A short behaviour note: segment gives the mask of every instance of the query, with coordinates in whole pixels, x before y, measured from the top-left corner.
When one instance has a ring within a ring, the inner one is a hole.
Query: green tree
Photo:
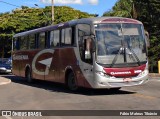
[[[115,16],[124,17],[128,17],[132,18],[132,5],[133,1],[131,0],[118,0],[115,5],[116,6],[113,6],[112,10],[108,11],[103,14],[103,16]]]
[[[159,33],[160,29],[160,22],[159,24],[160,18],[160,1],[158,0],[139,0],[139,1],[137,0],[135,3],[137,10],[138,12],[139,10],[138,17],[137,19],[143,22],[144,25],[146,30],[149,32],[150,36],[150,45],[151,43],[149,50],[149,54],[150,70],[152,72],[157,72],[158,70],[157,66],[158,62],[158,60],[160,60],[160,31]]]
[[[50,6],[43,8],[30,8],[26,6],[22,6],[22,7],[18,9],[12,10],[12,12],[0,13],[0,48],[2,48],[0,51],[0,57],[5,57],[7,53],[11,53],[8,51],[5,52],[2,47],[7,45],[5,44],[9,44],[9,46],[7,46],[11,51],[11,44],[12,38],[15,33],[17,33],[33,29],[49,25],[51,25],[51,6]],[[64,6],[56,6],[54,7],[55,11],[55,19],[54,24],[59,24],[57,23],[65,22],[70,20],[82,18],[92,17],[94,16],[93,14],[89,14],[85,12],[82,12],[78,10],[76,10],[70,7]],[[44,15],[45,12],[45,17]],[[11,54],[7,54],[9,55]]]

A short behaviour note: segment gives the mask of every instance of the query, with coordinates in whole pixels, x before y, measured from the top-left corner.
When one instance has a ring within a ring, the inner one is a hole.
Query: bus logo
[[[53,57],[52,59],[52,57],[42,60],[41,60],[37,62],[46,66],[46,67],[45,71],[40,71],[36,68],[36,64],[38,57],[44,54],[45,53],[49,53],[53,54],[54,52],[54,50],[52,49],[47,49],[43,50],[37,53],[33,59],[32,64],[32,68],[33,72],[39,75],[48,75],[49,73],[49,69],[51,65]]]
[[[134,73],[138,74],[142,72],[142,70],[135,70]]]
[[[127,74],[131,74],[131,72],[129,71],[125,71],[127,72],[112,72],[109,74],[114,75],[120,75]]]

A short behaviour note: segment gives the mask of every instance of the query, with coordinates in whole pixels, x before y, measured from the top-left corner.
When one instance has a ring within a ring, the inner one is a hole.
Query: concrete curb
[[[11,80],[4,77],[1,77],[0,75],[0,85],[5,85],[11,83]]]
[[[160,78],[160,74],[156,73],[149,73],[150,78],[151,77]]]

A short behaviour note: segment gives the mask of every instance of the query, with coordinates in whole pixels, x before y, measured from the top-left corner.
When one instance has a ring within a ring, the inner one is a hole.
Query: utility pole
[[[52,24],[54,24],[54,0],[52,0]]]
[[[14,34],[15,34],[13,30],[12,31],[12,45],[11,54],[13,52],[14,46],[14,42],[13,38]]]

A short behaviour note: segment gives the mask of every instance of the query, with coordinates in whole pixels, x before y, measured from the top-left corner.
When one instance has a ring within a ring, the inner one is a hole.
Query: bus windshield
[[[109,67],[113,67],[126,65],[126,63],[129,67],[130,65],[135,66],[145,63],[146,63],[147,59],[147,51],[146,47],[144,34],[143,30],[143,26],[140,24],[119,23],[110,23],[108,24],[99,24],[95,25],[96,40],[97,46],[97,58],[96,56],[97,63],[104,64]]]

